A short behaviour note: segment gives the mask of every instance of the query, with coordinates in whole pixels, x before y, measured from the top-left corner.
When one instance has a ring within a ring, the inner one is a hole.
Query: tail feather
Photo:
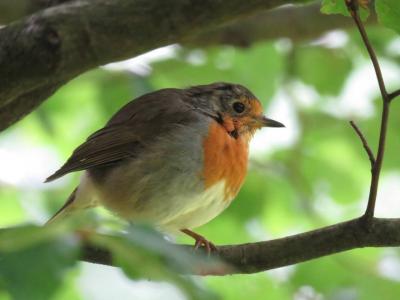
[[[72,205],[74,202],[77,190],[77,188],[75,188],[73,192],[72,192],[63,206],[45,223],[45,226],[55,222],[62,219],[71,212],[72,208]]]

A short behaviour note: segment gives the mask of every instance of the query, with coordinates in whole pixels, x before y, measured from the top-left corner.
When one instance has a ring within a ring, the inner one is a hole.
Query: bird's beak
[[[268,118],[264,116],[260,116],[262,117],[257,118],[258,124],[262,127],[285,127],[285,125],[279,122]]]

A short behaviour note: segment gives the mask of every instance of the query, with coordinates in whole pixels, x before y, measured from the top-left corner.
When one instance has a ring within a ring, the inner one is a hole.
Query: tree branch
[[[353,19],[359,31],[365,46],[367,50],[374,68],[376,75],[379,87],[384,101],[387,101],[387,93],[382,74],[377,57],[373,48],[369,40],[363,24],[359,16],[358,9],[358,5],[357,0],[344,0]]]
[[[63,3],[40,11],[33,15],[0,29],[0,117],[0,131],[11,125],[32,111],[60,87],[76,76],[97,66],[134,56],[161,46],[176,43],[198,47],[222,43],[240,46],[247,46],[258,40],[288,37],[296,40],[317,37],[327,30],[349,27],[351,23],[343,16],[322,16],[319,11],[319,2],[311,5],[284,7],[271,11],[264,11],[283,4],[304,2],[297,0],[271,0],[267,1],[255,0],[243,1],[237,0],[209,1],[184,1],[172,0],[167,3],[162,0],[116,0],[112,1],[102,0],[83,1],[63,0],[35,0],[29,9],[26,5],[19,9],[20,14],[29,13],[33,10]]]
[[[362,219],[356,219],[300,234],[273,240],[247,244],[218,246],[216,256],[231,267],[211,269],[199,268],[198,275],[222,275],[233,274],[254,273],[290,265],[353,249],[367,247],[389,247],[400,246],[400,219],[384,219],[373,218],[367,231]],[[113,265],[112,255],[107,249],[103,249],[87,244],[83,249],[81,259],[84,261],[98,264]],[[193,247],[184,245],[183,247]]]
[[[167,2],[163,0],[113,0],[97,0],[85,1],[71,1],[65,4],[46,9],[18,22],[14,22],[0,30],[0,102],[0,109],[4,111],[0,131],[31,111],[29,110],[13,114],[16,110],[5,113],[4,108],[14,102],[20,102],[19,98],[28,95],[36,95],[29,100],[36,102],[30,107],[36,107],[49,96],[48,90],[55,90],[53,86],[65,83],[79,74],[97,66],[134,56],[151,49],[182,41],[200,32],[224,23],[253,14],[261,10],[274,8],[280,5],[294,2],[301,3],[301,0],[272,0],[266,1],[258,0],[186,1],[172,0]],[[43,96],[39,91],[47,91]]]
[[[390,101],[399,96],[400,96],[400,89],[397,90],[389,94],[388,97],[390,100]]]
[[[196,46],[205,46],[217,44],[226,44],[238,46],[248,46],[252,43],[261,40],[272,39],[286,37],[296,41],[314,38],[319,36],[326,31],[338,29],[346,29],[353,25],[352,21],[348,18],[338,14],[325,15],[320,12],[321,2],[317,1],[309,5],[299,6],[286,6],[270,11],[263,12],[223,25],[219,26],[204,33],[192,36],[188,44]],[[0,2],[0,24],[6,24],[26,16],[40,10],[65,3],[74,1],[76,0],[17,0],[13,2]],[[376,24],[376,16],[373,11],[368,21],[369,24]]]
[[[16,0],[12,1],[0,1],[0,24],[6,24],[10,22],[14,21],[20,18],[46,8],[68,2],[74,0]]]
[[[320,12],[321,2],[317,2],[312,4],[303,6],[287,6],[272,10],[259,13],[253,16],[224,25],[192,37],[192,39],[185,41],[184,45],[195,46],[201,46],[201,47],[218,44],[225,44],[243,47],[249,46],[255,42],[265,40],[271,40],[281,38],[289,38],[294,41],[303,41],[309,39],[317,38],[329,30],[346,29],[353,25],[352,21],[348,18],[340,15],[324,15]],[[376,24],[376,17],[372,16],[369,20],[370,24]]]
[[[349,121],[350,124],[355,131],[356,133],[359,137],[366,152],[369,158],[371,166],[371,172],[373,168],[375,163],[375,158],[373,153],[366,139],[361,131],[355,123],[354,121]]]

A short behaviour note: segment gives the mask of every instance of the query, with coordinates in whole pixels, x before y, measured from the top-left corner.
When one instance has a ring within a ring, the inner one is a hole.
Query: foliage
[[[379,22],[386,27],[394,30],[400,33],[400,5],[399,1],[395,0],[375,0],[374,3]],[[349,15],[344,0],[323,0],[321,10],[323,13],[330,14],[341,14],[347,16]],[[372,1],[369,0],[357,0],[361,7],[361,15],[364,20],[368,17],[369,11],[366,4]]]
[[[123,269],[126,275],[132,279],[145,278],[174,282],[178,286],[192,299],[214,299],[213,294],[196,286],[190,279],[180,276],[179,273],[192,273],[200,266],[219,263],[200,256],[196,258],[188,252],[183,250],[164,240],[160,234],[149,228],[141,226],[128,226],[126,234],[116,233],[112,235],[100,234],[91,230],[71,231],[77,225],[71,226],[72,222],[54,226],[40,227],[29,225],[0,230],[0,287],[7,290],[12,299],[53,299],[55,293],[63,284],[67,273],[77,262],[79,250],[85,241],[90,241],[93,245],[111,250],[115,264]]]
[[[321,12],[322,12],[326,14],[340,14],[346,16],[350,16],[344,0],[324,0],[322,1]],[[365,5],[369,3],[369,0],[357,0],[357,2],[361,8],[360,13],[361,18],[365,21],[369,15],[369,11],[367,5]]]
[[[376,1],[376,9],[378,16],[379,22],[380,22],[385,26],[389,28],[393,29],[400,33],[400,21],[399,23],[400,15],[400,4],[398,1],[394,0],[378,0],[380,1]]]
[[[152,62],[149,69],[135,69],[128,72],[105,69],[94,70],[72,81],[32,114],[0,136],[0,152],[3,166],[8,166],[6,159],[14,161],[12,167],[0,169],[0,227],[5,227],[0,232],[0,299],[87,299],[88,287],[78,284],[87,276],[87,264],[77,262],[83,237],[74,233],[75,222],[44,228],[20,223],[41,223],[57,209],[77,183],[78,175],[71,175],[54,183],[45,185],[41,183],[88,135],[103,125],[111,115],[125,103],[143,93],[167,87],[181,87],[217,81],[232,81],[245,85],[263,101],[267,114],[286,124],[287,129],[269,129],[257,136],[253,149],[266,145],[272,147],[252,153],[249,174],[240,194],[227,211],[198,230],[216,244],[242,243],[283,236],[357,216],[364,209],[369,181],[369,162],[347,120],[356,119],[375,150],[378,133],[379,112],[378,89],[357,31],[334,33],[318,41],[292,43],[286,40],[258,43],[245,50],[224,46],[202,49],[173,48],[173,57]],[[398,299],[400,270],[384,268],[388,259],[395,266],[400,264],[398,251],[370,249],[359,250],[260,274],[198,279],[181,276],[176,273],[193,268],[197,264],[149,228],[128,226],[100,209],[96,230],[107,234],[91,232],[86,237],[98,245],[110,247],[115,261],[129,278],[171,282],[190,299],[211,299],[218,296],[224,299],[352,299]],[[391,188],[378,200],[380,216],[396,216],[395,206],[396,197],[391,182],[399,179],[400,160],[398,153],[400,142],[396,133],[400,120],[394,116],[389,125],[388,144],[383,179]],[[390,49],[400,40],[394,31],[380,27],[367,27],[379,57],[388,63],[384,73],[394,69],[399,72],[400,53]],[[399,33],[400,2],[393,0],[375,0],[379,23]],[[115,278],[108,286],[96,285],[98,278],[91,276],[90,283],[96,286],[96,299],[105,299],[102,293],[111,292],[119,299],[121,290],[115,286],[124,280]],[[325,0],[322,10],[326,13],[347,13],[341,1]],[[31,166],[44,155],[45,161],[41,167],[47,174],[32,172]],[[179,242],[193,243],[189,238],[179,237]],[[393,102],[393,110],[398,109],[398,104]]]

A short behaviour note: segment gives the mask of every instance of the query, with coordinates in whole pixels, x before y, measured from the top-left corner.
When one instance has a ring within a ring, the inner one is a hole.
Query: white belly
[[[209,188],[205,191],[200,193],[195,191],[182,193],[176,191],[180,189],[175,186],[169,187],[173,192],[166,191],[159,193],[150,201],[146,201],[147,205],[142,210],[130,209],[124,209],[120,210],[116,208],[110,210],[127,220],[134,222],[140,222],[149,223],[158,227],[162,230],[173,232],[183,229],[192,229],[200,226],[210,221],[228,207],[232,199],[226,200],[225,187],[225,181],[223,180]],[[81,207],[94,206],[98,203],[102,203],[108,197],[98,192],[98,189],[93,188],[91,180],[85,175],[78,190],[75,205]],[[137,200],[131,199],[126,202],[129,206]],[[180,187],[186,185],[181,183]]]
[[[178,199],[174,199],[179,203],[186,203],[185,208],[175,215],[167,219],[160,221],[159,226],[163,229],[169,231],[174,231],[187,228],[190,229],[203,225],[218,215],[226,208],[227,208],[231,201],[224,201],[225,197],[225,181],[220,181],[220,182],[212,186],[202,193],[194,196],[189,199]]]

